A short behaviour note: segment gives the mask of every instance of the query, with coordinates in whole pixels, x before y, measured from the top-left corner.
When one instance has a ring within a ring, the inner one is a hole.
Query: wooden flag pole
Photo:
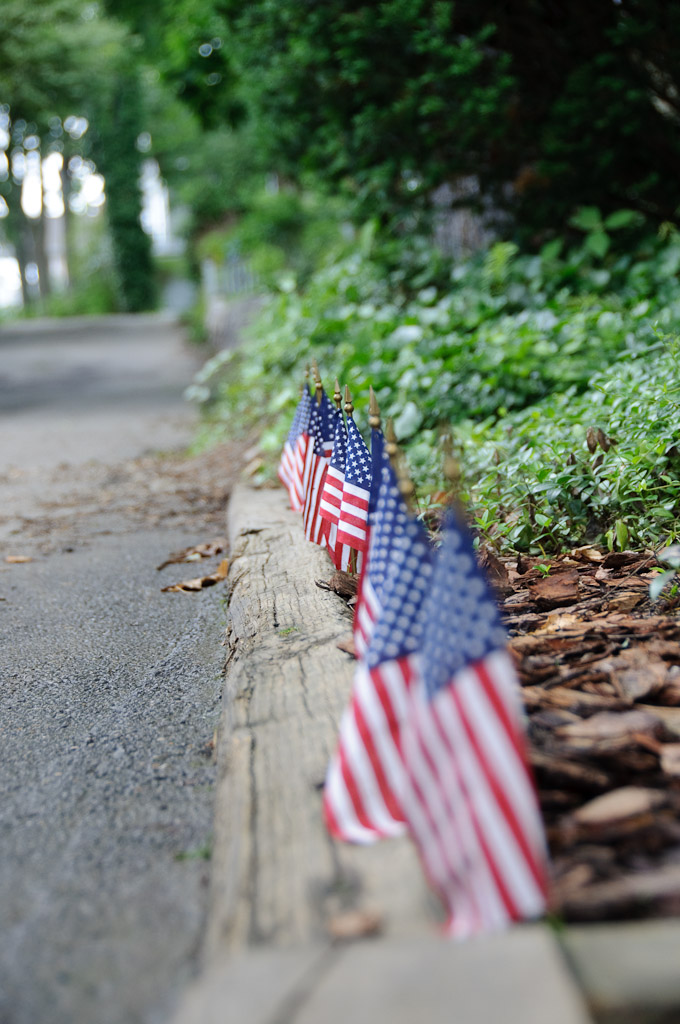
[[[333,396],[333,399],[338,411],[341,411],[342,403],[342,396],[338,379],[336,376],[335,383],[335,388]]]
[[[380,412],[376,397],[372,385],[369,388],[370,397],[369,408],[369,424],[372,429],[381,429],[381,419]]]
[[[344,410],[347,416],[351,416],[354,411],[354,407],[352,403],[352,397],[348,386],[345,384],[344,395],[345,402],[344,405]]]
[[[454,491],[458,491],[460,487],[461,471],[459,462],[455,457],[453,453],[453,439],[451,433],[448,433],[444,436],[442,444],[444,455],[443,470],[444,476],[451,485]]]
[[[323,385],[321,379],[317,362],[313,359],[312,366],[314,375],[316,396],[317,403],[321,405],[321,397],[323,389]]]

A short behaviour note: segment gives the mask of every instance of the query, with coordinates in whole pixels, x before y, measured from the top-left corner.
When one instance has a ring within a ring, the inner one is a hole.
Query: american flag
[[[385,567],[382,614],[376,623],[366,657],[357,665],[350,704],[342,717],[337,751],[330,764],[324,789],[324,815],[328,829],[335,837],[358,843],[368,843],[383,837],[402,835],[406,828],[400,800],[406,781],[401,749],[401,729],[408,702],[408,691],[417,675],[418,652],[422,643],[422,619],[418,614],[429,586],[433,553],[428,538],[420,524],[412,518],[390,515],[390,562]]]
[[[448,934],[459,937],[500,929],[513,921],[542,915],[546,898],[546,860],[544,835],[534,787],[525,759],[518,686],[495,601],[479,569],[468,530],[451,513],[422,610],[420,677],[409,687],[401,734],[403,759],[408,779],[402,794],[402,807],[428,877],[441,897],[449,915]],[[409,628],[412,612],[404,605],[389,610],[397,632],[392,643],[398,643],[403,628]]]
[[[328,467],[321,496],[319,514],[324,520],[323,530],[329,553],[336,568],[346,571],[349,565],[352,550],[348,545],[337,542],[337,529],[343,490],[346,460],[346,446],[347,432],[341,410],[337,409],[333,412],[334,420],[334,430],[332,455]]]
[[[374,428],[371,441],[372,469],[369,521],[369,549],[360,582],[357,603],[354,616],[354,645],[358,657],[364,656],[368,648],[375,623],[381,612],[381,599],[392,548],[396,539],[404,534],[410,516],[399,490],[398,483],[388,455],[382,433]]]
[[[279,479],[288,490],[291,507],[294,511],[300,511],[302,506],[298,498],[297,490],[295,486],[295,450],[297,441],[302,432],[303,424],[307,423],[309,411],[309,392],[308,385],[304,384],[302,395],[298,404],[288,436],[284,444],[278,471]]]
[[[308,448],[310,444],[309,429],[309,421],[312,408],[312,398],[306,385],[298,408],[299,416],[299,421],[297,425],[298,433],[293,446],[293,454],[291,470],[291,480],[289,486],[289,493],[291,505],[294,511],[302,511],[304,503],[304,472]]]
[[[371,457],[352,417],[349,415],[347,423],[347,441],[345,473],[338,525],[338,542],[349,546],[359,552],[365,551],[367,544],[368,526],[367,522],[371,480]]]
[[[323,521],[319,513],[322,490],[333,442],[332,419],[334,410],[325,393],[320,391],[320,401],[312,399],[309,420],[309,442],[306,452],[303,480],[304,501],[302,511],[303,525],[306,538],[324,547],[326,542],[322,531]]]

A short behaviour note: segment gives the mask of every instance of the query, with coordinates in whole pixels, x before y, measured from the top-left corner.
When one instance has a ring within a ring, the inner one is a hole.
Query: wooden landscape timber
[[[405,838],[359,848],[337,843],[326,834],[321,815],[321,789],[353,678],[353,660],[335,646],[338,638],[351,628],[351,615],[341,598],[314,585],[332,569],[325,551],[303,540],[298,516],[287,509],[280,491],[236,489],[230,505],[230,561],[225,705],[219,743],[220,775],[217,792],[211,911],[205,949],[208,962],[246,947],[266,945],[284,948],[370,934],[380,930],[390,935],[436,932],[437,909],[426,887],[413,849]]]

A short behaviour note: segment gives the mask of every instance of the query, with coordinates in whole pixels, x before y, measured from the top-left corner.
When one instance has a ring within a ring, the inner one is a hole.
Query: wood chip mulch
[[[680,914],[680,618],[677,598],[649,603],[649,587],[657,561],[652,553],[621,552],[607,553],[586,546],[554,559],[499,560],[487,552],[482,556],[501,602],[528,716],[529,755],[536,779],[552,858],[554,911],[567,920],[603,920]]]
[[[510,649],[519,675],[528,719],[528,753],[535,776],[552,860],[552,911],[567,921],[592,921],[680,915],[680,597],[649,602],[649,586],[658,564],[653,552],[605,552],[592,547],[583,547],[551,559],[531,558],[500,559],[487,550],[480,557],[496,592],[510,637]],[[354,603],[355,578],[336,573],[324,586]],[[354,653],[350,636],[338,643],[342,650]]]

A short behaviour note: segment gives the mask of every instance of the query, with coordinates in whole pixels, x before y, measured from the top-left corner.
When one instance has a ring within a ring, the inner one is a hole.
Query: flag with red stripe
[[[369,515],[369,547],[359,585],[358,598],[354,615],[354,645],[358,658],[365,655],[373,633],[374,625],[380,614],[382,595],[394,541],[404,533],[409,516],[406,506],[400,493],[397,480],[385,447],[383,435],[379,430],[373,429],[371,441],[372,473]]]
[[[336,409],[333,414],[334,420],[333,450],[326,474],[320,502],[320,515],[324,521],[323,530],[329,553],[337,569],[348,571],[352,550],[348,545],[337,542],[337,531],[344,481],[346,458],[346,443],[347,433],[341,410]]]
[[[288,491],[291,507],[295,512],[300,510],[294,485],[295,465],[295,449],[298,438],[302,432],[302,425],[307,422],[309,409],[309,386],[305,384],[302,395],[295,412],[292,425],[284,445],[278,469],[279,478]]]
[[[385,566],[384,595],[385,604],[381,617],[377,620],[366,656],[357,666],[350,704],[342,717],[337,751],[329,767],[324,792],[324,813],[327,826],[332,836],[356,843],[368,843],[380,838],[404,834],[406,826],[401,801],[406,778],[401,749],[401,729],[408,703],[408,692],[417,674],[417,657],[421,642],[422,623],[417,614],[425,596],[432,569],[432,549],[423,528],[413,518],[389,515],[392,532],[389,564]],[[406,570],[410,573],[407,590],[403,593]],[[418,573],[411,572],[412,562],[417,565]]]
[[[420,675],[407,690],[404,720],[401,731],[402,753],[408,781],[402,790],[401,805],[427,874],[448,912],[448,932],[457,938],[497,930],[514,921],[540,916],[545,911],[547,870],[544,834],[536,794],[525,756],[518,682],[505,646],[505,638],[496,604],[477,564],[468,530],[451,514],[420,616],[423,626]],[[412,584],[408,574],[403,583],[408,590]]]
[[[326,543],[322,528],[324,521],[320,515],[320,503],[326,471],[333,442],[332,419],[334,410],[324,392],[320,390],[320,400],[312,399],[309,421],[309,442],[307,448],[303,479],[304,502],[302,510],[303,526],[306,538],[323,547]]]
[[[346,463],[338,526],[338,542],[349,546],[358,552],[365,552],[368,540],[368,514],[371,479],[371,457],[351,415],[347,421]]]
[[[294,511],[302,511],[305,493],[304,482],[304,473],[307,457],[307,452],[310,444],[309,427],[309,421],[312,408],[312,398],[306,385],[299,406],[300,417],[298,425],[299,432],[292,448],[291,478],[288,486],[291,506]]]

